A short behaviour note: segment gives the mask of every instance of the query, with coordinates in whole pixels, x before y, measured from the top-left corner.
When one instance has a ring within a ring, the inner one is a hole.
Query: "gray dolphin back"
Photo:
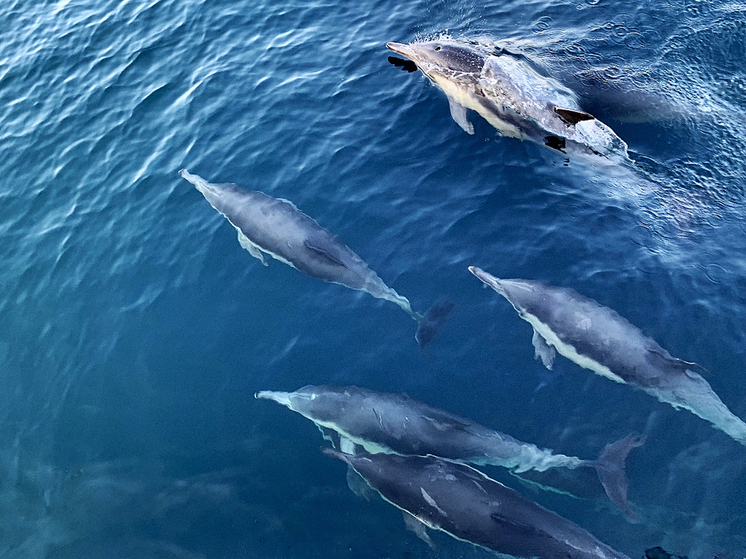
[[[387,48],[409,59],[435,84],[443,90],[448,98],[452,117],[467,133],[474,134],[474,126],[468,121],[467,108],[476,111],[503,135],[520,139],[528,139],[563,152],[589,156],[595,161],[602,159],[617,163],[628,163],[627,146],[612,129],[581,109],[576,94],[556,80],[541,72],[526,57],[474,41],[443,39],[408,44],[388,43]]]
[[[309,385],[290,393],[265,391],[257,393],[257,397],[271,399],[288,407],[322,427],[331,429],[370,452],[385,452],[406,455],[420,455],[431,454],[446,458],[500,466],[524,471],[530,469],[544,470],[554,467],[577,467],[583,464],[584,460],[559,454],[519,441],[508,435],[487,428],[467,419],[400,394],[379,392],[355,386],[313,386]]]
[[[271,197],[259,191],[246,190],[234,184],[205,184],[197,187],[211,205],[226,218],[237,230],[260,250],[280,260],[285,261],[303,273],[327,281],[343,284],[354,289],[362,289],[377,279],[362,259],[306,214],[300,211],[290,201]]]
[[[235,227],[239,234],[239,242],[254,256],[263,261],[263,253],[289,265],[310,276],[327,281],[341,284],[353,289],[366,291],[373,296],[394,302],[414,318],[419,317],[411,309],[409,301],[384,284],[375,272],[355,253],[293,204],[286,200],[272,197],[262,192],[243,189],[234,184],[213,184],[185,170],[181,170],[180,175],[195,186],[213,207]]]
[[[454,537],[514,558],[581,559],[628,559],[626,555],[614,550],[577,525],[544,508],[469,466],[431,456],[402,456],[382,454],[366,454],[348,455],[329,448],[323,448],[324,453],[345,462],[358,472],[385,500],[416,518],[428,527],[442,531]]]
[[[746,423],[732,413],[719,398],[710,385],[697,371],[703,369],[698,365],[674,358],[654,340],[613,310],[568,288],[552,287],[537,281],[518,279],[500,279],[472,265],[469,271],[507,299],[522,318],[534,327],[534,345],[546,366],[551,367],[554,350],[583,367],[617,382],[624,383],[638,388],[675,408],[683,408],[708,421],[740,443],[746,446]]]
[[[353,386],[308,386],[290,393],[265,391],[258,393],[257,397],[273,400],[306,417],[323,429],[332,429],[341,437],[372,453],[383,452],[404,455],[431,455],[475,464],[505,467],[520,477],[527,471],[543,472],[558,468],[573,470],[582,467],[595,469],[599,478],[590,486],[597,489],[599,480],[606,495],[631,518],[637,518],[627,502],[627,483],[625,465],[628,452],[644,442],[640,437],[629,436],[608,446],[597,460],[585,460],[540,448],[446,411],[415,400],[405,395],[379,392]],[[587,496],[589,488],[578,494],[562,486],[554,487],[549,483],[550,488],[583,497]]]

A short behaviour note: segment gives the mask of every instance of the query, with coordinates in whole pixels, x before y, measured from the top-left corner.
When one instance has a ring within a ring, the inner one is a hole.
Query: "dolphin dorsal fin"
[[[681,359],[669,356],[663,355],[658,352],[657,353],[662,359],[666,360],[669,366],[683,374],[691,377],[693,376],[710,377],[713,375],[707,369],[697,363],[685,361]]]
[[[711,373],[704,367],[694,362],[689,362],[673,357],[664,349],[655,347],[647,347],[647,361],[654,362],[657,367],[666,367],[675,372],[691,376],[696,375],[703,377],[712,377]]]
[[[596,118],[585,112],[577,110],[558,107],[555,106],[553,110],[567,125],[575,125],[580,122],[588,120],[593,120]]]
[[[498,512],[492,512],[489,517],[495,522],[501,525],[509,528],[511,532],[521,532],[526,536],[535,539],[542,537],[547,537],[547,533],[537,527],[520,521],[513,518],[509,518]]]
[[[325,248],[320,246],[312,241],[311,242],[307,238],[304,242],[304,246],[308,249],[316,254],[321,256],[325,258],[334,264],[339,266],[346,267],[345,265],[338,256]]]

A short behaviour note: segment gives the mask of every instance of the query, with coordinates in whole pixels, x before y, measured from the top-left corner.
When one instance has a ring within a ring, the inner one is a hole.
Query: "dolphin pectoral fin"
[[[545,339],[534,329],[533,333],[532,342],[535,349],[535,359],[541,359],[542,362],[547,369],[552,370],[554,361],[556,356],[556,349],[547,343]]]
[[[596,118],[585,112],[577,110],[558,107],[554,106],[553,110],[567,125],[575,125],[580,122],[588,120],[593,120]]]
[[[268,265],[261,251],[258,246],[254,243],[241,231],[237,228],[238,243],[245,249],[254,257],[261,261],[264,266],[268,266]]]
[[[339,440],[340,438],[336,431],[332,429],[316,424],[318,428],[322,435],[322,439],[331,443],[334,448],[341,450],[341,444]]]
[[[348,464],[346,478],[347,484],[350,490],[357,496],[364,499],[369,502],[370,502],[375,494],[375,491],[370,486],[365,479],[350,466]]]
[[[312,242],[307,239],[304,242],[305,249],[306,248],[314,253],[323,257],[329,261],[334,264],[342,267],[346,267],[345,265],[339,257],[331,251]]]
[[[551,148],[561,152],[565,153],[566,144],[566,140],[567,139],[552,135],[547,135],[544,139],[544,145]]]
[[[427,527],[419,520],[414,516],[406,511],[402,511],[405,525],[410,530],[429,546],[431,549],[435,550],[435,546],[431,539],[427,533]]]
[[[424,351],[427,346],[432,340],[434,336],[451,314],[455,306],[455,302],[448,298],[441,298],[433,304],[419,321],[415,337],[419,345],[420,349]]]
[[[345,454],[356,455],[359,451],[359,446],[355,444],[352,440],[340,434],[339,437],[339,450]]]
[[[632,449],[642,446],[646,439],[643,435],[631,434],[622,439],[606,446],[599,457],[593,464],[600,480],[609,499],[621,509],[631,520],[635,521],[639,519],[638,515],[631,509],[627,499],[628,484],[626,474],[626,460],[629,453]]]
[[[452,97],[448,96],[450,112],[453,119],[464,131],[471,135],[475,133],[474,127],[472,123],[470,123],[467,117],[467,109]]]

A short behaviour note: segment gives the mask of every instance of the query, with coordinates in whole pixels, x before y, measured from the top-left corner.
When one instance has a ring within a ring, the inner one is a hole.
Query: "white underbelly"
[[[545,339],[547,343],[555,347],[559,353],[582,367],[590,370],[599,375],[619,383],[627,384],[622,378],[613,372],[606,366],[589,357],[579,354],[573,346],[564,342],[545,324],[540,321],[534,316],[524,312],[523,316],[533,327],[537,333]]]

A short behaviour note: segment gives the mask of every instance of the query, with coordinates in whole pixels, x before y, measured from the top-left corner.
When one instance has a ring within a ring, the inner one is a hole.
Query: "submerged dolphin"
[[[594,467],[609,498],[631,517],[637,517],[628,505],[625,461],[630,450],[644,443],[641,437],[629,436],[608,446],[596,462],[555,453],[482,426],[474,422],[399,394],[382,393],[353,386],[340,387],[308,385],[294,392],[261,391],[254,397],[273,400],[306,417],[322,429],[331,429],[339,434],[341,441],[349,441],[371,453],[391,453],[403,455],[431,455],[483,465],[493,465],[508,468],[518,475],[531,470],[542,472],[552,468]],[[339,444],[345,451],[353,445]]]
[[[370,486],[388,502],[402,510],[409,526],[415,522],[428,528],[442,531],[458,539],[513,558],[574,559],[629,559],[625,555],[604,544],[581,527],[532,501],[467,465],[431,456],[402,456],[386,454],[347,454],[325,447],[321,452],[346,463],[365,479]],[[417,532],[423,539],[427,537],[423,528]]]
[[[355,253],[288,200],[273,198],[261,192],[245,190],[234,184],[213,184],[183,169],[178,174],[198,189],[215,210],[227,218],[237,231],[239,244],[266,266],[264,253],[310,276],[330,282],[342,284],[352,289],[365,291],[374,297],[389,301],[399,306],[420,325],[425,327],[421,337],[419,327],[416,337],[422,348],[432,337],[434,331],[446,317],[441,315],[436,325],[412,309],[409,301],[384,283],[372,269]],[[435,303],[435,308],[446,305],[444,301]]]
[[[552,287],[535,281],[512,279],[498,279],[477,267],[472,266],[468,269],[478,278],[508,300],[523,319],[530,323],[534,330],[533,341],[537,356],[547,368],[551,368],[557,352],[583,367],[617,382],[637,387],[677,409],[683,408],[708,421],[742,444],[746,446],[746,424],[726,407],[705,379],[695,371],[701,366],[674,358],[667,351],[614,311],[569,289]]]
[[[473,42],[445,39],[407,44],[388,42],[385,47],[411,61],[436,85],[444,91],[448,99],[452,118],[466,133],[473,134],[474,128],[467,118],[467,108],[476,111],[504,136],[530,140],[567,153],[590,155],[598,159],[628,160],[627,145],[609,127],[581,109],[575,94],[557,81],[540,73],[523,57]],[[395,64],[411,70],[403,61],[391,60]]]

